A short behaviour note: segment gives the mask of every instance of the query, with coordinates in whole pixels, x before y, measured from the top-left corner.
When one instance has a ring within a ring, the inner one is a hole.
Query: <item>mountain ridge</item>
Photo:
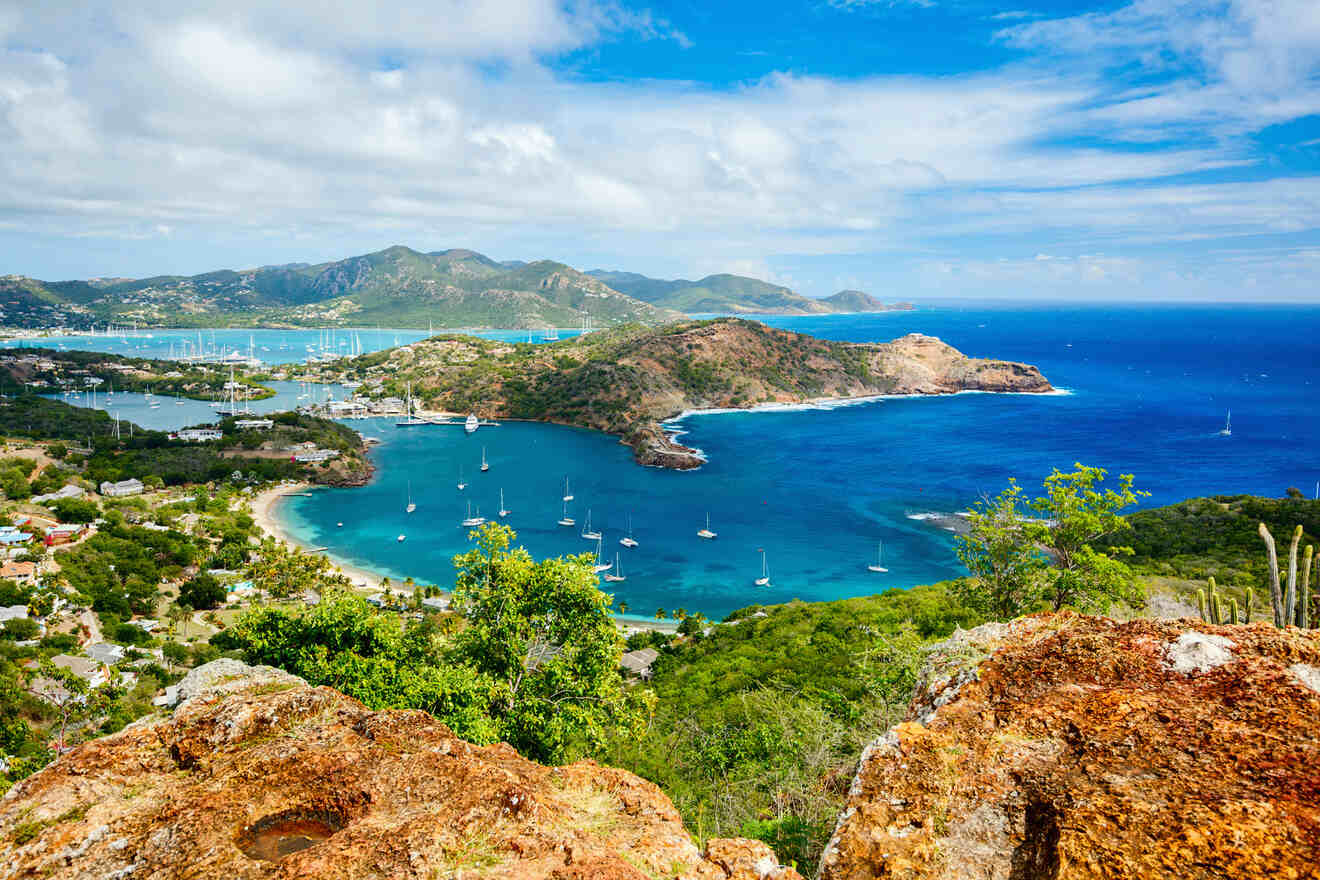
[[[694,281],[685,279],[663,280],[628,271],[593,269],[586,273],[639,300],[689,314],[715,313],[724,314],[782,314],[795,315],[906,310],[914,307],[909,303],[886,304],[863,291],[847,290],[819,299],[805,296],[785,286],[731,273],[716,273]]]
[[[374,252],[321,263],[293,263],[244,269],[221,269],[190,276],[161,275],[138,279],[43,281],[16,275],[0,276],[0,323],[11,326],[87,328],[104,323],[133,323],[143,326],[201,327],[206,326],[367,326],[468,328],[487,327],[526,329],[639,322],[656,324],[679,317],[678,313],[637,300],[567,265],[551,260],[503,264],[470,249],[456,248],[424,253],[399,244]]]

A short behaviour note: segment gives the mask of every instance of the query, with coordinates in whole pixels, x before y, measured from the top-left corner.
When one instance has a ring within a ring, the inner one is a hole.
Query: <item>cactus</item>
[[[1197,589],[1197,596],[1199,615],[1203,622],[1209,622],[1206,600],[1206,593],[1204,589]]]
[[[1302,525],[1297,525],[1294,530],[1290,545],[1288,570],[1287,589],[1284,601],[1284,625],[1293,625],[1296,615],[1297,585],[1297,558],[1299,543],[1303,533]]]
[[[1239,623],[1239,610],[1238,603],[1236,598],[1231,598],[1230,602],[1231,604],[1231,616],[1230,621],[1233,625]]]
[[[1302,571],[1302,580],[1298,600],[1296,619],[1297,626],[1308,629],[1309,625],[1311,596],[1310,591],[1311,571],[1314,552],[1313,546],[1308,544],[1305,549]]]
[[[1254,598],[1254,590],[1249,586],[1245,591],[1243,613],[1243,623],[1250,623],[1250,618],[1251,610]]]
[[[1281,591],[1278,563],[1275,541],[1267,526],[1262,521],[1258,527],[1258,532],[1266,546],[1270,573],[1269,585],[1275,626],[1280,628],[1284,626],[1283,605],[1283,599]]]

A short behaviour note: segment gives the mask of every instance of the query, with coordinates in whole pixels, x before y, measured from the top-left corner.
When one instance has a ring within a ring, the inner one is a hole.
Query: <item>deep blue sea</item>
[[[385,442],[374,451],[378,478],[362,490],[324,490],[283,502],[282,517],[291,532],[349,562],[391,575],[447,586],[452,580],[452,556],[468,547],[460,523],[469,501],[488,517],[498,509],[501,487],[520,541],[536,556],[595,550],[580,534],[587,512],[604,534],[604,556],[618,555],[626,581],[607,586],[637,614],[682,607],[716,617],[749,603],[831,599],[960,576],[950,533],[922,514],[958,512],[1013,477],[1032,489],[1054,468],[1080,462],[1134,474],[1152,506],[1204,494],[1246,492],[1277,496],[1293,485],[1311,495],[1320,476],[1320,307],[946,305],[900,313],[764,319],[774,325],[838,340],[886,340],[914,331],[938,336],[969,354],[1034,362],[1066,396],[973,395],[891,400],[836,408],[693,415],[683,421],[686,442],[704,449],[710,461],[698,471],[682,473],[639,467],[614,439],[583,430],[512,422],[467,436],[452,427],[395,428],[391,421],[353,423]],[[576,529],[558,527],[565,476],[571,481]],[[766,550],[772,584],[759,589],[760,547]],[[882,540],[887,575],[867,571]],[[639,548],[619,547],[630,516]],[[698,539],[707,512],[717,540]],[[1218,436],[1231,407],[1233,436]],[[483,446],[492,468],[478,473]],[[417,512],[404,513],[410,488]],[[468,489],[456,489],[461,466]]]

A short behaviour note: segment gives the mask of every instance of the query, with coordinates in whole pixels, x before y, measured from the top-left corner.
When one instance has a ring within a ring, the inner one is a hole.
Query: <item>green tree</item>
[[[413,708],[429,711],[460,736],[483,745],[500,739],[497,723],[489,715],[491,683],[473,669],[447,660],[435,635],[425,623],[407,629],[399,615],[374,609],[364,598],[347,591],[334,589],[322,594],[319,604],[296,614],[280,608],[259,607],[246,612],[225,635],[225,640],[241,649],[248,662],[279,666],[315,684],[333,687],[374,709]]]
[[[226,596],[225,589],[214,576],[203,572],[195,576],[180,586],[179,592],[179,600],[197,609],[213,609],[224,603]]]
[[[1130,569],[1116,557],[1133,555],[1132,547],[1113,543],[1115,536],[1131,529],[1131,525],[1119,512],[1150,493],[1133,489],[1134,475],[1121,473],[1117,489],[1100,487],[1108,471],[1075,463],[1073,472],[1054,470],[1044,483],[1045,494],[1034,501],[1032,507],[1047,521],[1046,548],[1051,558],[1051,568],[1047,575],[1047,595],[1056,611],[1068,605],[1085,612],[1104,612],[1114,601],[1128,601],[1140,598],[1140,590]],[[1102,541],[1108,542],[1103,551],[1094,547]]]
[[[1021,487],[1011,478],[1008,487],[996,497],[978,502],[969,513],[969,532],[955,538],[957,555],[973,577],[956,581],[951,590],[962,603],[994,619],[1011,619],[1036,609],[1043,600],[1046,585],[1044,575],[1048,562],[1041,549],[1045,542],[1046,525],[1029,517],[1028,502]]]
[[[40,662],[38,669],[38,679],[34,686],[34,692],[54,708],[59,728],[57,751],[61,753],[65,751],[68,728],[71,724],[96,717],[108,706],[115,696],[115,692],[109,685],[94,689],[86,681],[72,671],[56,665],[49,658]]]
[[[509,549],[517,535],[508,527],[493,522],[475,530],[477,547],[453,560],[458,573],[452,603],[468,622],[456,639],[456,654],[492,681],[492,714],[500,723],[502,737],[525,754],[542,761],[561,762],[577,750],[598,748],[609,735],[621,729],[639,734],[654,703],[650,691],[625,689],[618,665],[625,646],[610,614],[611,597],[600,591],[590,555],[534,561],[524,548]]]

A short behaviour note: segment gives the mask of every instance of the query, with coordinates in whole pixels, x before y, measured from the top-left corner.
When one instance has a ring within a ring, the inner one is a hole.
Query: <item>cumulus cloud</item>
[[[1127,246],[1320,229],[1320,179],[1241,183],[1188,182],[1189,177],[1254,162],[1248,135],[1266,124],[1320,110],[1315,83],[1320,47],[1320,7],[1300,0],[1231,0],[1216,17],[1188,0],[1139,0],[1115,12],[1012,25],[998,37],[1036,59],[993,71],[954,77],[889,76],[841,80],[783,72],[722,89],[678,81],[590,82],[561,76],[552,63],[558,55],[611,40],[664,40],[691,45],[677,27],[646,10],[610,0],[372,3],[233,0],[220,14],[201,0],[17,3],[0,0],[0,218],[47,234],[198,240],[244,231],[254,240],[314,243],[321,251],[269,254],[270,261],[307,258],[342,243],[405,240],[429,248],[461,243],[523,257],[613,254],[612,265],[664,265],[689,276],[741,267],[775,280],[802,277],[785,264],[794,255],[945,251],[932,265],[973,266],[954,252],[971,240],[1004,242],[1019,261],[1060,271],[1055,261],[1030,259],[1056,242],[1115,256],[1057,263],[1080,280],[1134,278],[1117,252]],[[1167,75],[1138,85],[1107,72],[1135,61]],[[221,255],[195,270],[231,263]]]

